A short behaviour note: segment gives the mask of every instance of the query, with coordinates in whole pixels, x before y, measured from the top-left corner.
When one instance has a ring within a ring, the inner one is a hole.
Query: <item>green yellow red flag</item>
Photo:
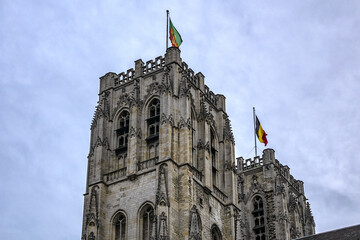
[[[177,48],[181,45],[182,41],[182,40],[181,36],[172,23],[171,19],[169,17],[169,34],[170,34],[169,38],[171,42],[173,47],[177,47]]]
[[[265,144],[265,146],[266,146],[268,142],[266,137],[267,135],[265,131],[263,129],[256,115],[256,124],[255,131],[258,138],[260,142]]]

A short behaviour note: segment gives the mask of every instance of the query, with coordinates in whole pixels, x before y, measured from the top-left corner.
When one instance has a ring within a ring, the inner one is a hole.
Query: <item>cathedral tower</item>
[[[275,158],[273,149],[265,150],[263,157],[252,160],[238,159],[235,166],[234,141],[229,118],[226,112],[225,97],[219,94],[215,94],[205,85],[203,73],[195,73],[180,57],[180,49],[171,47],[167,49],[165,57],[158,57],[145,63],[140,59],[135,62],[135,68],[119,74],[109,73],[100,78],[99,100],[91,126],[90,151],[88,157],[88,166],[86,190],[84,197],[84,209],[82,239],[92,240],[155,239],[288,239],[292,236],[302,236],[312,232],[314,226],[310,208],[306,203],[302,181],[295,180],[290,174],[287,166],[282,166]]]

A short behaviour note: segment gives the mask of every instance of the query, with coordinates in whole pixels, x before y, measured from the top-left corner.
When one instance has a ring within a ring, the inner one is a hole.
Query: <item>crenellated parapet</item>
[[[263,166],[263,158],[258,157],[260,156],[255,156],[257,157],[246,159],[246,160],[241,157],[237,158],[237,167],[238,173],[245,172],[252,169],[257,168],[259,168]]]
[[[161,69],[165,66],[165,58],[161,56],[159,56],[154,59],[156,60],[150,60],[145,63],[146,64],[142,66],[144,76],[145,75]]]
[[[132,68],[130,69],[129,69],[125,72],[123,72],[119,73],[117,78],[114,78],[114,84],[115,86],[119,86],[132,81],[134,80],[134,74],[135,72],[133,68]]]
[[[245,173],[248,171],[253,170],[257,168],[261,168],[269,164],[271,164],[274,166],[274,170],[289,183],[289,185],[293,187],[298,192],[303,194],[304,192],[304,188],[303,181],[295,179],[290,173],[290,168],[286,165],[282,165],[276,158],[275,160],[274,151],[271,149],[265,149],[263,153],[263,157],[257,156],[253,158],[245,159],[241,157],[237,158],[237,169],[238,173]]]
[[[110,88],[115,88],[125,86],[133,82],[140,77],[145,78],[154,74],[165,70],[165,66],[174,62],[175,61],[167,60],[166,57],[170,59],[179,59],[174,57],[173,54],[169,54],[171,55],[159,56],[152,60],[149,60],[144,63],[141,59],[135,61],[135,68],[131,68],[123,72],[117,74],[113,72],[110,72],[101,77],[100,78],[100,93]],[[223,111],[224,105],[218,106],[219,97],[223,95],[217,95],[212,91],[210,90],[208,86],[204,84],[204,75],[200,72],[196,73],[184,62],[180,58],[181,63],[179,66],[179,70],[181,73],[182,78],[187,80],[194,88],[201,91],[203,96],[213,107],[217,108],[220,107]]]
[[[287,180],[292,187],[300,193],[304,194],[304,185],[303,181],[299,180],[296,180],[290,173],[290,169],[287,165],[283,165],[277,160],[275,160],[275,165],[278,172],[283,178]]]

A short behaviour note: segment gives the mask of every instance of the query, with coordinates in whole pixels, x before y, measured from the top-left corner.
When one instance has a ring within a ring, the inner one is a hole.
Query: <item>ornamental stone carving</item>
[[[90,129],[92,130],[96,128],[98,120],[103,117],[106,119],[109,119],[110,115],[110,104],[108,98],[108,97],[110,94],[110,92],[108,90],[101,95],[101,98],[98,103],[95,110],[91,125]]]
[[[169,125],[174,126],[174,121],[173,116],[171,113],[168,117],[163,113],[161,116],[160,123],[161,121],[161,125],[166,124],[171,124]]]
[[[137,138],[141,139],[141,128],[137,128],[131,127],[129,131],[129,134],[130,138],[139,137]]]
[[[191,210],[190,213],[190,221],[189,232],[190,232],[189,236],[189,240],[200,240],[202,239],[201,234],[201,228],[199,214],[198,214],[196,206],[194,205]]]
[[[227,140],[234,142],[234,138],[231,125],[228,115],[224,114],[225,122],[223,129],[224,139]]]

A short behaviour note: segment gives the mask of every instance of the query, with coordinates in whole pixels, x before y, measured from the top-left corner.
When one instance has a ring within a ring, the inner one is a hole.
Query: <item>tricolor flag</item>
[[[256,124],[255,131],[258,138],[260,142],[265,144],[265,146],[266,146],[268,142],[266,137],[267,135],[265,131],[263,129],[256,115]]]
[[[182,40],[181,36],[172,23],[171,19],[169,17],[169,34],[170,34],[169,38],[171,42],[173,47],[177,47],[177,48],[181,45],[182,41]]]

